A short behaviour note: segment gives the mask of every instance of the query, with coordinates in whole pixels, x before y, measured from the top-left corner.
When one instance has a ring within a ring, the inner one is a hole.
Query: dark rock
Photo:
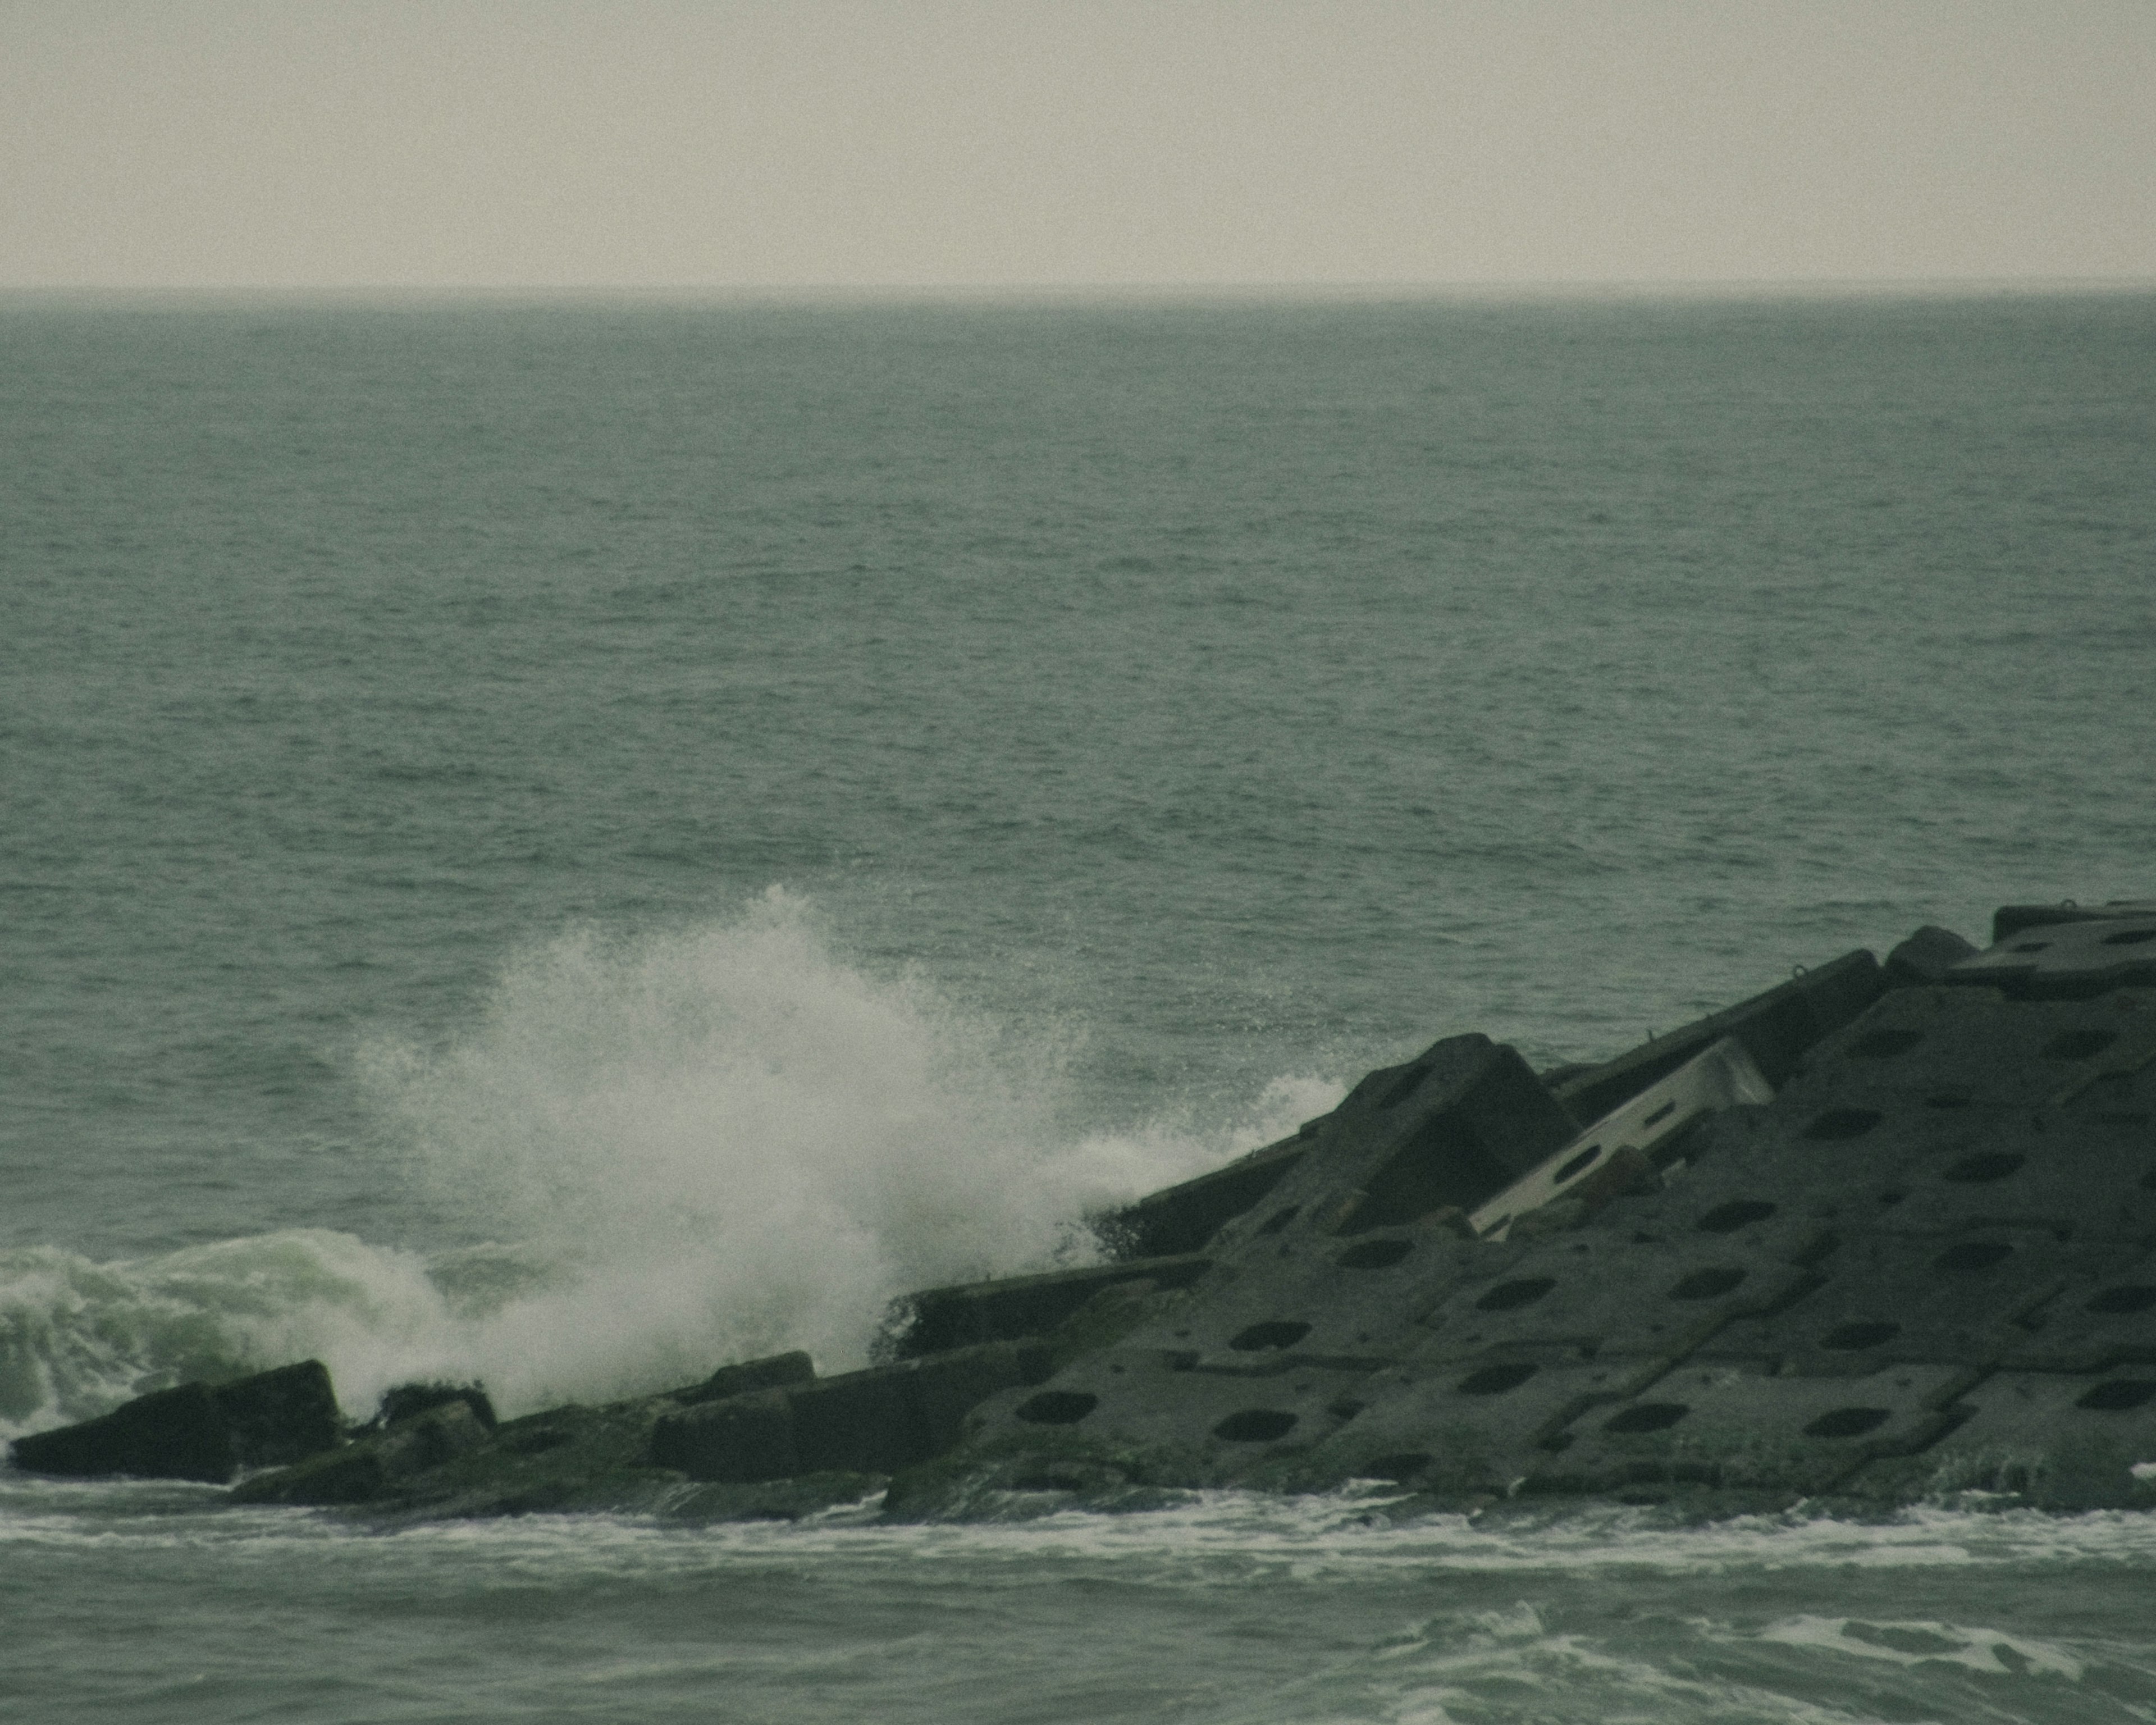
[[[218,1386],[212,1392],[228,1423],[235,1456],[242,1466],[281,1466],[335,1448],[343,1439],[343,1426],[328,1370],[320,1361],[308,1360]]]
[[[783,1388],[743,1394],[677,1415],[661,1418],[654,1427],[649,1454],[654,1466],[680,1470],[694,1481],[726,1483],[752,1483],[784,1478],[803,1471],[795,1440],[791,1394]]]
[[[80,1476],[118,1474],[225,1483],[239,1467],[283,1464],[331,1448],[341,1440],[341,1427],[327,1370],[318,1361],[306,1361],[216,1386],[193,1383],[140,1397],[100,1419],[15,1440],[12,1451],[17,1465],[28,1471]]]
[[[239,1464],[230,1422],[209,1386],[191,1384],[144,1395],[98,1419],[15,1440],[11,1449],[15,1465],[27,1471],[71,1476],[124,1475],[223,1483],[230,1480]]]
[[[816,1376],[810,1356],[806,1352],[795,1351],[721,1368],[702,1384],[672,1394],[671,1399],[680,1405],[696,1405],[761,1390],[808,1383]]]
[[[393,1387],[383,1394],[377,1406],[376,1424],[386,1428],[455,1402],[464,1404],[488,1431],[497,1425],[497,1416],[482,1384],[454,1385],[439,1382],[408,1384]]]

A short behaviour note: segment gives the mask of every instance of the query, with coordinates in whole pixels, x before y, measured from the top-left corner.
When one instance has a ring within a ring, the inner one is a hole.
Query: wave
[[[578,931],[525,952],[506,968],[475,1024],[439,1049],[384,1040],[362,1051],[361,1070],[393,1145],[382,1178],[416,1191],[444,1228],[485,1243],[429,1253],[323,1230],[290,1230],[102,1265],[54,1246],[0,1251],[0,1428],[15,1434],[90,1415],[149,1387],[318,1356],[330,1366],[348,1412],[364,1413],[388,1384],[414,1378],[480,1378],[507,1414],[688,1382],[731,1359],[802,1347],[828,1372],[861,1363],[891,1299],[912,1287],[1089,1260],[1098,1250],[1083,1218],[1280,1135],[1338,1098],[1339,1084],[1318,1076],[1277,1080],[1226,1118],[1164,1118],[1118,1132],[1070,1127],[1069,1049],[965,1012],[916,976],[875,977],[840,960],[807,902],[775,888],[731,922],[629,940]]]

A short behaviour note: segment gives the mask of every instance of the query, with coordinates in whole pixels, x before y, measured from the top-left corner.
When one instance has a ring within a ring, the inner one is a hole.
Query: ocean
[[[1544,1065],[1604,1056],[1840,954],[1938,922],[1984,942],[1995,904],[2156,893],[2156,294],[2120,293],[311,302],[15,298],[0,317],[0,1437],[49,1428],[182,1378],[322,1358],[352,1415],[412,1378],[481,1378],[506,1414],[662,1388],[785,1347],[845,1369],[906,1289],[1086,1260],[1088,1214],[1292,1131],[1370,1068],[1474,1029]],[[219,1487],[37,1480],[0,1466],[0,1716],[27,1721],[2046,1721],[2156,1720],[2156,1530],[2143,1519],[1919,1509],[1866,1525],[1804,1513],[1691,1526],[1639,1509],[1399,1519],[1382,1488],[1296,1499],[1205,1493],[1151,1513],[892,1527],[870,1501],[797,1524],[695,1525],[660,1514],[395,1525],[223,1505]]]

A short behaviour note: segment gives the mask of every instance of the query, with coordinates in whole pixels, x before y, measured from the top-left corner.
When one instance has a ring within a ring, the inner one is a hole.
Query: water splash
[[[1279,1135],[1337,1098],[1338,1086],[1317,1078],[1276,1082],[1232,1117],[1201,1122],[1167,1118],[1117,1132],[1070,1130],[1067,1046],[1024,1043],[912,977],[877,978],[842,961],[804,901],[774,889],[735,920],[629,940],[575,932],[516,957],[470,1031],[435,1050],[384,1040],[364,1051],[366,1079],[434,1213],[480,1244],[429,1256],[315,1230],[237,1240],[140,1262],[103,1266],[54,1251],[0,1256],[0,1419],[21,1430],[76,1417],[156,1384],[320,1356],[329,1364],[348,1409],[362,1411],[388,1384],[413,1377],[480,1378],[507,1413],[689,1382],[728,1360],[804,1347],[826,1372],[860,1364],[889,1301],[910,1288],[1087,1260],[1097,1250],[1083,1218]]]

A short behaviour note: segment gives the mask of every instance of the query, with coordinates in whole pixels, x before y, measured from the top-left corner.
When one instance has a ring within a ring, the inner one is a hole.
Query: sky
[[[0,289],[760,290],[1917,282],[2156,281],[2156,0],[0,0]]]

